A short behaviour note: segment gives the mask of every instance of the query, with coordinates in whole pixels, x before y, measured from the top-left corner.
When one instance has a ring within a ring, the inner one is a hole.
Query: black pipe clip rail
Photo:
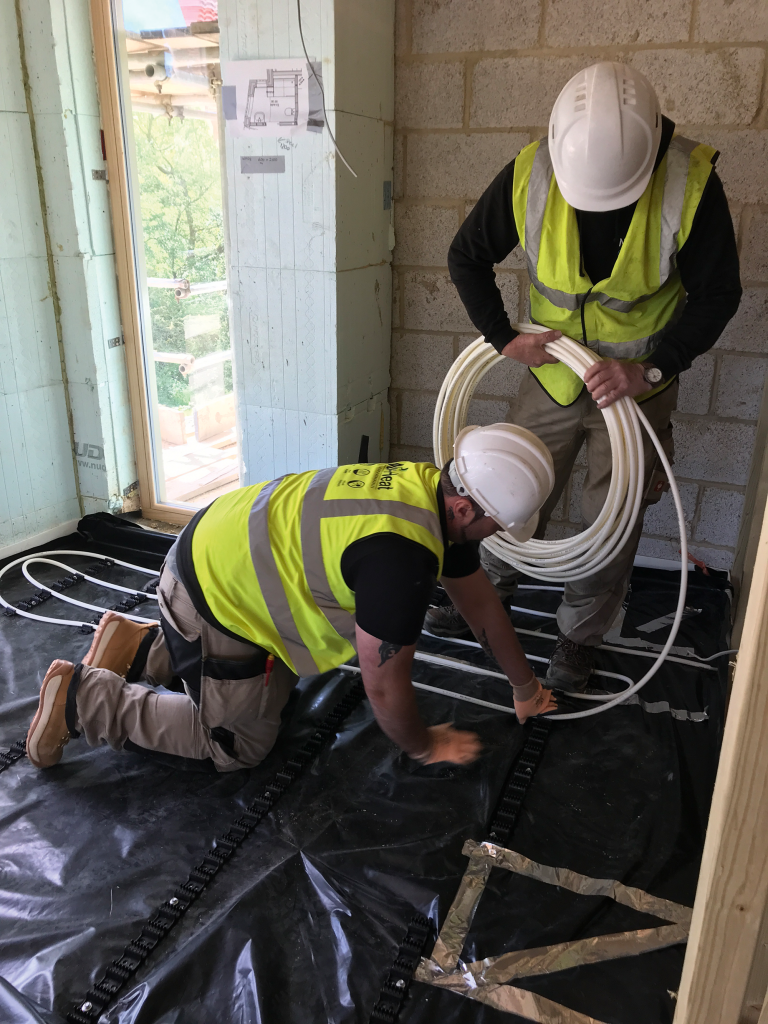
[[[362,683],[358,682],[331,710],[302,749],[285,761],[257,797],[251,802],[190,873],[187,880],[175,889],[172,896],[157,908],[142,927],[139,935],[126,946],[121,956],[113,960],[106,968],[104,974],[66,1016],[68,1024],[94,1024],[109,1005],[132,979],[144,962],[198,898],[202,896],[213,879],[251,832],[270,811],[287,789],[315,758],[322,745],[357,706],[365,695]]]
[[[110,607],[112,611],[128,612],[142,603],[149,600],[149,594],[137,593],[132,595],[127,595],[123,601]]]
[[[544,718],[534,718],[522,750],[513,766],[491,819],[488,839],[502,846],[506,844],[517,822],[523,802],[541,760],[551,724]],[[370,1016],[370,1024],[396,1024],[398,1018],[428,937],[432,931],[432,922],[421,914],[413,918],[393,964],[381,989],[379,998]]]
[[[11,617],[17,614],[17,609],[22,611],[27,612],[51,599],[54,595],[50,591],[60,592],[78,584],[85,579],[81,574],[74,573],[70,576],[65,576],[51,583],[50,590],[38,589],[32,597],[17,602],[16,606],[9,606],[4,608],[4,616]]]
[[[107,558],[93,563],[87,567],[89,574],[93,574],[105,568],[110,568],[115,565],[115,561],[111,559]]]
[[[50,585],[52,590],[61,591],[76,585],[84,580],[84,576],[73,571],[72,575],[63,577],[55,581]]]
[[[52,595],[47,590],[40,589],[30,598],[17,602],[16,608],[23,611],[28,611],[37,606],[51,599]]]
[[[522,750],[515,763],[506,783],[500,799],[495,809],[490,822],[488,839],[497,845],[505,846],[516,825],[525,797],[541,760],[551,725],[546,719],[537,717],[532,720],[531,728]]]
[[[76,585],[86,578],[82,575],[73,571],[72,575],[64,576],[50,584],[50,590],[38,589],[32,597],[19,601],[15,607],[11,606],[4,608],[5,617],[14,617],[17,613],[17,609],[27,612],[49,600],[54,596],[50,591],[59,593]],[[120,603],[111,606],[111,610],[127,613],[155,596],[159,577],[146,584],[142,591],[127,595]],[[114,566],[114,561],[108,560],[88,567],[91,572],[106,566]],[[85,625],[80,627],[80,632],[85,633],[94,632],[89,626]]]
[[[399,946],[397,956],[381,989],[379,998],[372,1011],[370,1018],[371,1024],[394,1024],[397,1020],[408,993],[414,972],[420,961],[426,942],[433,932],[432,921],[423,915],[417,913],[410,921],[406,934]]]
[[[1,773],[24,757],[26,753],[26,739],[22,739],[14,742],[7,751],[0,751],[0,773]]]

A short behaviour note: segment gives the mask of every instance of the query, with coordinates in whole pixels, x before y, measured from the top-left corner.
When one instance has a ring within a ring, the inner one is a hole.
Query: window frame
[[[156,486],[148,390],[146,386],[142,345],[140,300],[136,271],[136,254],[133,237],[128,169],[129,155],[126,151],[121,112],[120,82],[118,71],[118,41],[115,35],[110,0],[90,0],[95,66],[108,175],[108,187],[116,265],[119,304],[121,316],[141,511],[146,518],[179,525],[188,523],[198,510],[159,500]]]

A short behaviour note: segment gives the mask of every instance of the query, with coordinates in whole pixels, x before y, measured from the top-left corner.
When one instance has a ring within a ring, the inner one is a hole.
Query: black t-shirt
[[[438,565],[435,555],[423,545],[394,533],[379,533],[354,542],[345,551],[341,560],[341,569],[344,580],[355,594],[356,622],[365,631],[380,640],[402,645],[414,644],[420,633],[436,580]],[[458,578],[472,575],[480,566],[478,542],[448,545],[443,490],[438,486],[438,503],[442,529],[446,547],[442,575],[449,578]]]

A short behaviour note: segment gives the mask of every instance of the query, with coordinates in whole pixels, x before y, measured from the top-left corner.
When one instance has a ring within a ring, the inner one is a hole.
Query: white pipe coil
[[[604,506],[594,523],[576,536],[552,541],[536,540],[520,543],[507,534],[497,534],[483,542],[493,554],[524,573],[547,582],[572,582],[588,577],[616,556],[629,539],[642,507],[644,476],[644,457],[640,424],[645,429],[654,445],[668,478],[677,513],[681,544],[681,579],[677,608],[668,639],[651,668],[637,683],[616,697],[610,697],[599,707],[578,713],[548,716],[564,720],[590,716],[621,703],[644,686],[657,672],[674,643],[684,611],[687,586],[687,542],[683,509],[678,490],[666,453],[640,407],[633,399],[624,397],[602,410],[609,435],[613,462],[611,481]],[[480,337],[463,351],[449,370],[438,396],[433,427],[433,442],[436,466],[442,467],[452,457],[455,438],[466,425],[469,403],[479,382],[491,368],[506,359]],[[546,351],[568,366],[583,380],[587,369],[603,358],[570,338],[563,336],[545,345]],[[520,333],[545,333],[549,328],[530,323],[512,325]]]

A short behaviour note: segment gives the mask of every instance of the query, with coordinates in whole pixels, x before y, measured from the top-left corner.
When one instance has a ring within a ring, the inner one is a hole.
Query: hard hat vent
[[[661,133],[658,100],[650,83],[640,72],[617,62],[600,62],[574,76],[564,87],[555,103],[550,120],[549,152],[556,181],[565,202],[576,209],[597,212],[622,208],[639,199],[652,176]]]

